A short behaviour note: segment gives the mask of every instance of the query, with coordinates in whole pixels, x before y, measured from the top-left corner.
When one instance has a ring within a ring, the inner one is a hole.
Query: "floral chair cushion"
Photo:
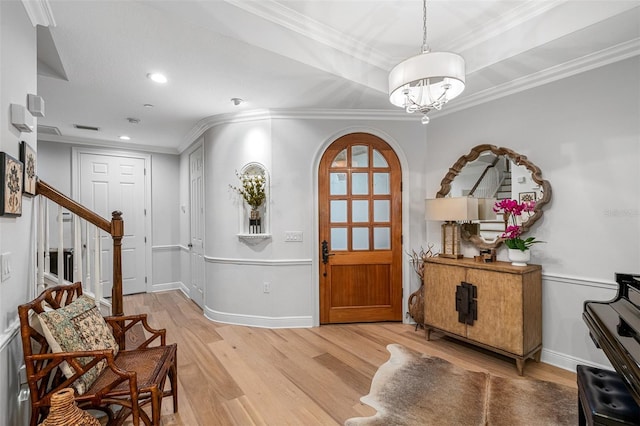
[[[70,304],[61,308],[39,314],[38,316],[42,326],[43,332],[51,349],[54,353],[106,349],[112,349],[115,357],[119,349],[111,330],[100,313],[93,299],[83,294]],[[79,395],[83,394],[97,378],[106,366],[106,362],[102,361],[76,380],[73,385]],[[74,369],[66,363],[61,364],[61,368],[66,377],[70,378],[74,373]],[[78,359],[83,366],[92,361],[90,357]]]

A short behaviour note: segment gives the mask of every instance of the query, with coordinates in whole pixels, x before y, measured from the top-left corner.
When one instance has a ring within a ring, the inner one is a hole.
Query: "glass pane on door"
[[[337,251],[343,251],[347,250],[347,228],[339,228],[331,227],[331,239],[330,250]]]
[[[390,222],[390,200],[374,200],[374,222]]]
[[[347,173],[339,173],[331,172],[330,175],[330,195],[347,195]]]
[[[369,191],[368,184],[368,173],[352,173],[352,182],[351,195],[368,195]]]
[[[369,222],[369,200],[352,200],[352,222]]]
[[[331,165],[332,168],[337,167],[346,167],[347,165],[347,153],[346,149],[343,149],[342,151],[337,154],[333,161]]]
[[[331,223],[347,223],[347,200],[332,200],[330,204],[330,219]]]
[[[375,227],[374,230],[374,249],[379,249],[387,250],[391,248],[390,233],[390,227]]]
[[[373,149],[373,167],[387,168],[388,164],[386,160],[382,155],[377,149]]]
[[[369,227],[352,227],[352,250],[369,250],[370,245],[369,244]]]
[[[369,167],[368,156],[368,146],[354,145],[356,146],[352,146],[352,167]]]
[[[377,195],[386,195],[390,194],[390,180],[389,173],[373,173],[373,193]]]

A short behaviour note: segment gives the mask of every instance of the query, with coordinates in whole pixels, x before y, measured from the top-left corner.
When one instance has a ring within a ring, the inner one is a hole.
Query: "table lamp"
[[[466,222],[478,219],[478,199],[470,197],[453,197],[451,198],[443,198],[429,199],[425,200],[425,219],[431,221],[445,221],[442,225],[442,248],[439,256],[451,258],[462,258],[463,256],[460,251],[460,222]]]

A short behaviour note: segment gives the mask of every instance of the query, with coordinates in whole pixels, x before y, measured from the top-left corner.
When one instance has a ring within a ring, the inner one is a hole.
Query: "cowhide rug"
[[[383,425],[456,425],[502,425],[509,426],[574,425],[578,424],[577,401],[577,390],[553,383],[529,379],[509,379],[494,376],[488,373],[469,371],[441,359],[416,352],[397,344],[386,346],[391,355],[390,359],[378,369],[373,378],[369,394],[361,398],[362,402],[378,410],[374,416],[351,418],[346,421],[346,426]]]

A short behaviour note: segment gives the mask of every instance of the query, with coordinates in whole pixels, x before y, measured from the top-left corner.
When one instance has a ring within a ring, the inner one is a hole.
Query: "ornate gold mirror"
[[[505,222],[494,214],[491,216],[494,200],[509,198],[519,201],[536,201],[534,211],[521,225],[525,233],[542,215],[544,206],[550,201],[552,192],[549,182],[543,179],[540,169],[525,157],[509,149],[488,144],[473,147],[470,153],[459,158],[441,181],[440,191],[436,194],[436,198],[469,196],[480,199],[481,212],[477,227],[464,227],[461,236],[462,240],[470,242],[480,249],[497,248],[502,242],[500,235],[505,231]]]

